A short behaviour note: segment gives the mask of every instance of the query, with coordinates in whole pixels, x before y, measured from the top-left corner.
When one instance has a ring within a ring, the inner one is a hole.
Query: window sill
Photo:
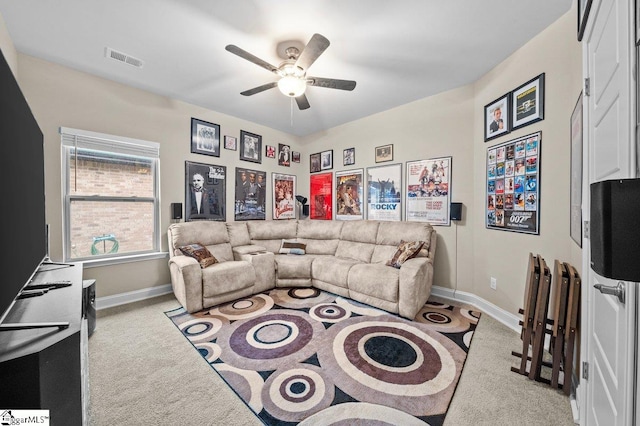
[[[83,265],[84,268],[88,268],[108,266],[127,263],[145,261],[157,259],[168,258],[169,254],[168,252],[157,252],[153,253],[150,253],[135,255],[115,257],[108,258],[104,258],[92,260],[79,260]]]

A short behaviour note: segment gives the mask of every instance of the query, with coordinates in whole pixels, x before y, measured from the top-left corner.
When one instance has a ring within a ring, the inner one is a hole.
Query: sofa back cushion
[[[233,260],[233,256],[226,224],[224,222],[204,221],[192,221],[180,223],[171,224],[168,232],[169,246],[172,256],[179,255],[183,255],[179,248],[188,244],[199,243],[206,247],[219,262]]]
[[[297,220],[271,220],[267,221],[251,221],[247,222],[247,226],[252,243],[264,247],[268,251],[278,254],[283,239],[296,239],[297,225]]]
[[[298,222],[297,234],[298,240],[306,245],[306,253],[309,254],[335,255],[338,244],[340,240],[340,234],[344,221],[319,221],[306,220]]]
[[[343,257],[365,262],[370,262],[375,246],[379,224],[381,222],[366,220],[359,220],[357,221],[345,221],[342,227],[340,239],[335,255],[339,257]]]
[[[431,241],[431,236],[434,231],[431,225],[425,222],[380,222],[377,235],[375,249],[371,259],[371,263],[384,263],[390,260],[396,252],[401,242],[418,241],[422,241],[425,243],[419,252],[416,257],[429,257],[429,252]]]
[[[227,222],[226,224],[229,236],[229,241],[232,247],[235,247],[249,245],[251,244],[251,240],[246,222]]]

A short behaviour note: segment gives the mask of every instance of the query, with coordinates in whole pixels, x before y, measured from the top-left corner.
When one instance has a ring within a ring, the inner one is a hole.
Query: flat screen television
[[[0,323],[2,323],[22,290],[30,281],[47,254],[47,242],[45,200],[44,158],[43,135],[19,86],[4,56],[0,49],[0,184],[2,188],[2,206],[0,210],[0,219],[4,253],[1,258],[0,298]]]

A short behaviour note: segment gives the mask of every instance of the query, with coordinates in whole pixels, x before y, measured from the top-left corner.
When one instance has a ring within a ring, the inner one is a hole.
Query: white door
[[[631,38],[633,2],[628,0],[594,0],[583,45],[584,74],[589,78],[590,94],[584,98],[585,126],[585,160],[583,210],[585,218],[589,218],[590,210],[589,184],[602,180],[635,177],[635,150],[633,140],[635,133],[633,82],[631,69],[634,61]],[[582,379],[581,386],[586,385],[586,400],[581,403],[581,423],[586,425],[615,426],[632,425],[634,420],[633,404],[635,377],[635,286],[631,283],[625,283],[626,299],[624,304],[616,296],[601,294],[593,285],[618,286],[618,281],[601,277],[589,268],[590,241],[586,238],[583,242],[582,327],[585,339],[582,358],[588,362],[588,380]]]

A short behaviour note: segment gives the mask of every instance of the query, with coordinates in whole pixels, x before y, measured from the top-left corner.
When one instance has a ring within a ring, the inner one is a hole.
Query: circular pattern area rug
[[[366,305],[316,289],[297,288],[293,289],[276,289],[193,314],[186,313],[182,308],[165,313],[213,368],[259,418],[267,425],[326,424],[366,424],[441,425],[459,379],[480,313],[452,305],[428,302],[412,321]]]

